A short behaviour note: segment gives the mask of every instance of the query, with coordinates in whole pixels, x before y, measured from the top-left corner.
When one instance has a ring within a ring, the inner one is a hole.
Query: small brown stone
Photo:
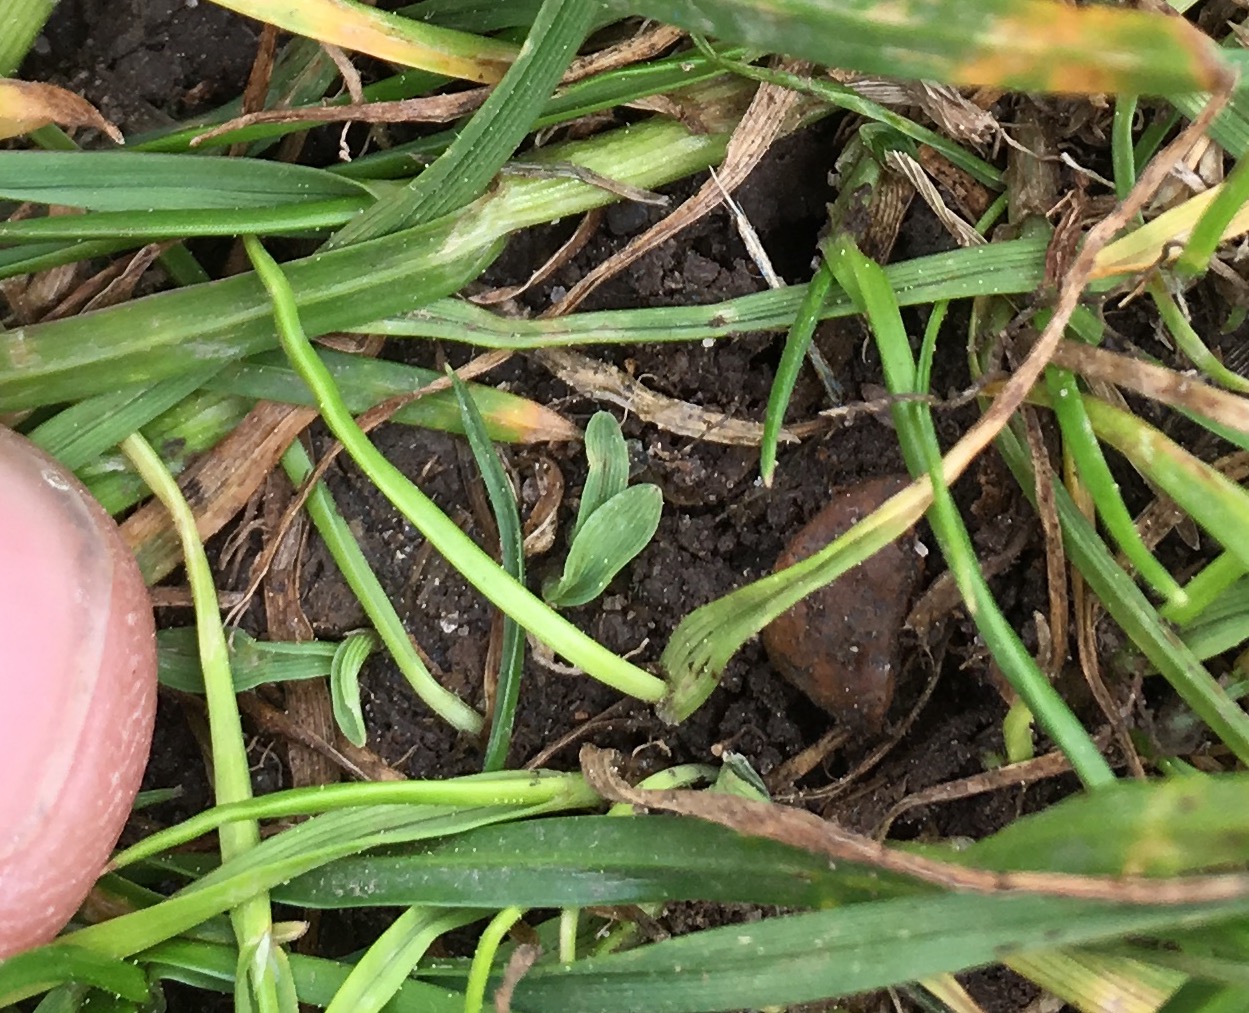
[[[816,704],[852,728],[868,732],[880,729],[892,701],[900,658],[899,634],[924,567],[910,532],[834,581],[803,599],[762,631],[763,642],[774,667]],[[781,570],[819,551],[909,483],[904,477],[886,476],[835,488],[826,507],[792,539],[777,561],[775,569]]]

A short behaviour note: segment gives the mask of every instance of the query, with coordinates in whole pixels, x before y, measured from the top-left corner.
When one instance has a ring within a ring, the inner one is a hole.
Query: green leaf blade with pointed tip
[[[544,590],[544,598],[554,607],[571,607],[587,603],[602,593],[611,581],[652,539],[657,529],[662,511],[662,494],[656,485],[644,484],[626,489],[599,507],[587,520],[571,546],[561,579]]]
[[[589,468],[571,538],[574,543],[578,533],[588,519],[598,508],[627,487],[629,470],[628,451],[618,423],[608,412],[595,412],[586,428],[585,447]]]

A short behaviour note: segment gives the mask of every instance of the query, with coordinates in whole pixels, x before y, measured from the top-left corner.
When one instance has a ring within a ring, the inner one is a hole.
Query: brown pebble
[[[900,658],[900,633],[924,566],[910,532],[833,582],[809,595],[762,630],[763,643],[775,668],[815,703],[853,729],[868,732],[880,729],[892,701]],[[776,562],[777,571],[816,553],[908,484],[905,478],[888,476],[834,488],[828,505],[792,539]]]

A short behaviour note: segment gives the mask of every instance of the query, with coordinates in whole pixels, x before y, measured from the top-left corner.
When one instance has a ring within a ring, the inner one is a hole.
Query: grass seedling
[[[566,658],[600,681],[644,700],[657,702],[666,692],[663,682],[610,652],[549,609],[499,567],[428,499],[374,449],[348,412],[329,373],[315,355],[303,331],[292,292],[279,267],[255,240],[248,240],[249,253],[269,288],[284,347],[293,364],[315,395],[326,422],[347,451],[394,504],[444,555],[455,561],[457,568],[483,595]]]
[[[571,542],[561,575],[548,581],[543,589],[543,597],[551,606],[559,608],[583,605],[600,596],[615,576],[651,541],[658,527],[662,510],[662,494],[657,486],[646,483],[629,487],[629,453],[618,423],[608,412],[596,412],[587,427],[585,441],[589,470],[571,537]]]

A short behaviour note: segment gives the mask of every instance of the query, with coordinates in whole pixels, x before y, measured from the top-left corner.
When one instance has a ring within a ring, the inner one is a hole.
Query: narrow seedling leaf
[[[662,493],[654,484],[643,484],[628,488],[614,496],[591,514],[579,531],[569,551],[562,576],[558,582],[544,588],[544,598],[553,607],[570,607],[585,604],[602,593],[615,575],[649,543],[657,529],[662,511]]]
[[[102,116],[94,106],[73,92],[48,84],[0,78],[0,139],[18,136],[54,123],[66,127],[89,127],[99,130],[117,143],[124,143],[124,138],[116,126]]]
[[[520,583],[524,583],[524,542],[516,495],[498,454],[489,437],[483,416],[469,388],[452,370],[448,371],[459,408],[462,425],[487,491],[499,536],[501,561],[505,570]],[[487,772],[505,767],[523,667],[525,639],[522,629],[515,619],[504,614],[495,704],[483,767]]]
[[[578,532],[593,513],[609,500],[626,489],[629,471],[628,451],[620,426],[610,413],[599,411],[591,419],[585,432],[585,449],[589,468],[571,538],[575,542]]]
[[[367,731],[362,710],[359,686],[359,677],[363,664],[379,642],[372,632],[354,633],[342,641],[332,659],[330,670],[330,687],[333,713],[338,726],[348,740],[358,747],[363,747],[367,740]]]

